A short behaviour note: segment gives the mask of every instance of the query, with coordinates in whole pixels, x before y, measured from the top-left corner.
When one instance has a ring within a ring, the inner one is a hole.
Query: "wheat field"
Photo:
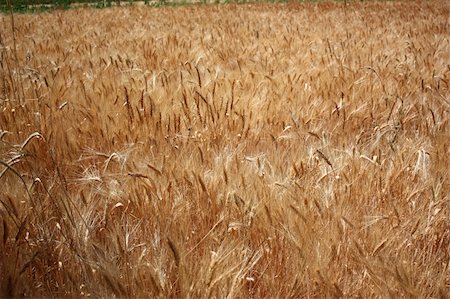
[[[191,298],[328,298],[332,297],[381,298],[448,298],[450,249],[449,211],[450,7],[447,1],[382,2],[197,5],[166,7],[125,6],[99,10],[83,8],[37,14],[1,14],[0,169],[0,297]]]

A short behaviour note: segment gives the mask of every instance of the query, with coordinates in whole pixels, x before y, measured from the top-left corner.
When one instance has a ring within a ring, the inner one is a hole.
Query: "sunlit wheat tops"
[[[449,214],[450,100],[450,55],[449,4],[444,1],[371,2],[199,5],[153,8],[136,5],[103,9],[82,8],[36,14],[15,14],[13,28],[10,15],[1,15],[0,58],[0,297],[15,297],[240,298],[416,297],[421,298],[449,298]]]

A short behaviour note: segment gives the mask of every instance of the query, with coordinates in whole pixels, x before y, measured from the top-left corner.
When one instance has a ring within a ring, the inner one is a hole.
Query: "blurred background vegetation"
[[[76,5],[82,5],[99,7],[107,7],[115,5],[132,4],[135,2],[141,2],[147,4],[163,4],[167,1],[163,0],[158,0],[156,1],[148,0],[141,1],[127,0],[71,0],[0,0],[0,11],[5,12],[11,9],[16,12],[30,12],[42,10],[55,9],[67,9]]]
[[[197,3],[244,3],[267,2],[310,2],[315,0],[266,0],[260,1],[256,0],[0,0],[0,13],[3,13],[11,11],[18,12],[35,12],[56,9],[68,9],[77,6],[91,6],[99,8],[124,5],[142,4],[154,6],[169,5],[181,5]]]

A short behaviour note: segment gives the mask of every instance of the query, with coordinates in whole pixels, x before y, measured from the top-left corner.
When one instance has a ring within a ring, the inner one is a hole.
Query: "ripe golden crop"
[[[1,15],[0,131],[0,297],[181,297],[206,298],[447,297],[449,292],[449,149],[450,71],[449,6],[446,1],[380,2],[198,5],[152,8],[141,6],[116,7],[102,10],[82,8],[38,14]]]

